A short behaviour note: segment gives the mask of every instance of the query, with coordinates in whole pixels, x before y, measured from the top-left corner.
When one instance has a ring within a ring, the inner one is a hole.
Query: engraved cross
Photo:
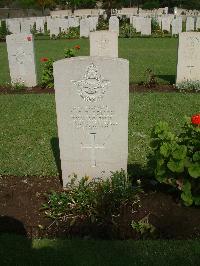
[[[96,143],[96,133],[90,133],[90,139],[91,145],[83,146],[83,143],[81,148],[84,149],[90,149],[91,151],[91,165],[92,167],[96,167],[96,150],[99,149],[104,149],[105,147],[103,143],[103,146],[101,146],[97,144]]]

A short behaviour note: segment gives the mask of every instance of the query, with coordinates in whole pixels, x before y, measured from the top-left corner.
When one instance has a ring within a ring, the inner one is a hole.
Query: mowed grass
[[[133,265],[142,266],[154,266],[158,265],[169,266],[181,265],[182,266],[199,265],[200,249],[200,241],[140,241],[109,241],[81,240],[77,239],[67,240],[49,240],[45,239],[32,241],[21,237],[5,235],[1,235],[0,238],[0,250],[1,264],[4,265],[58,265],[81,266],[100,266],[104,265],[123,266],[135,266]]]
[[[138,83],[147,81],[145,72],[149,67],[157,77],[159,83],[163,83],[166,84],[175,82],[177,58],[177,49],[178,39],[174,38],[135,38],[131,39],[119,39],[119,57],[128,59],[130,63],[130,83]],[[71,48],[78,44],[81,46],[81,50],[76,54],[82,56],[89,56],[89,39],[79,39],[77,40],[35,40],[35,46],[36,60],[38,77],[39,83],[41,79],[42,62],[41,64],[40,59],[42,57],[48,57],[57,60],[64,58],[64,48]],[[4,84],[10,81],[9,71],[6,47],[6,43],[0,43],[0,61],[1,65],[0,78],[0,84]]]
[[[0,175],[14,175],[23,176],[28,175],[55,176],[59,175],[56,163],[59,157],[58,150],[55,101],[54,95],[41,94],[39,95],[0,95]],[[147,157],[150,151],[150,133],[153,127],[159,121],[167,121],[173,130],[178,131],[184,123],[185,116],[190,116],[200,111],[200,94],[164,93],[130,93],[129,120],[129,157],[128,162],[133,171],[132,176],[140,175],[140,167],[145,169],[147,162]]]

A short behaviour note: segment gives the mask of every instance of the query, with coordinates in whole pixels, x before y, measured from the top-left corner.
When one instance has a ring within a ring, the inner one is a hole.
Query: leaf
[[[187,147],[184,145],[177,145],[176,148],[172,153],[172,157],[177,160],[181,160],[185,158],[187,153]]]
[[[193,197],[194,202],[196,206],[200,206],[200,196],[195,196],[197,197]]]
[[[195,162],[200,161],[200,151],[198,151],[194,153],[193,158],[194,163]]]
[[[198,162],[194,163],[188,168],[188,171],[191,177],[196,178],[200,177],[200,163]]]
[[[188,194],[183,193],[181,194],[181,198],[183,201],[185,206],[191,206],[193,203],[192,195],[188,195]]]
[[[172,159],[169,159],[171,160],[167,163],[167,167],[173,172],[178,173],[182,173],[184,170],[184,160],[178,161],[176,161]]]
[[[171,150],[171,145],[167,143],[164,143],[160,148],[160,154],[162,155],[166,158],[168,158],[170,156]]]

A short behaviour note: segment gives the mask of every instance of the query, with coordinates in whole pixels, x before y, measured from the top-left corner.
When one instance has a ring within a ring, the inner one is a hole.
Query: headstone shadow
[[[59,174],[59,178],[62,185],[62,175],[61,164],[60,155],[59,142],[59,138],[57,137],[53,137],[51,140],[51,146],[53,153],[57,168]]]
[[[176,76],[177,75],[156,75],[156,77],[165,81],[166,81],[171,85],[175,84]]]

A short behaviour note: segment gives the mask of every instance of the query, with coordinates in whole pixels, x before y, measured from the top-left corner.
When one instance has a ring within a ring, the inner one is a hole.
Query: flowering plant
[[[151,143],[154,150],[155,172],[155,177],[160,183],[164,183],[168,185],[173,186],[180,194],[182,200],[187,207],[193,204],[200,205],[200,126],[200,115],[198,114],[193,116],[187,122],[182,129],[182,131],[178,136],[171,132],[168,124],[164,122],[158,123],[153,130],[152,135],[152,141]]]
[[[42,57],[40,60],[40,62],[47,62],[49,59],[45,57]]]
[[[74,48],[76,50],[80,50],[80,45],[75,45]]]
[[[41,58],[40,60],[43,64],[42,76],[41,81],[41,86],[44,88],[53,88],[54,84],[53,67],[53,61],[54,63],[53,59],[45,58]]]

